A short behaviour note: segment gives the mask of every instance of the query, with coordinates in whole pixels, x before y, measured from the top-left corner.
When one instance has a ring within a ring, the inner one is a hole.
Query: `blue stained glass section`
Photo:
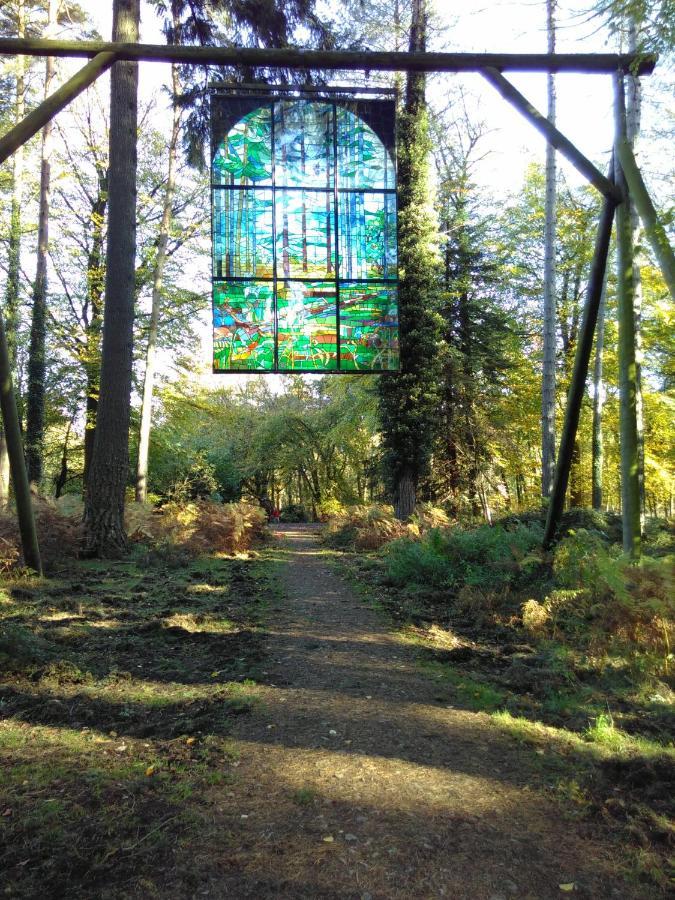
[[[306,101],[280,101],[275,104],[274,121],[274,138],[275,182],[278,186],[332,188],[334,183],[333,126],[333,108],[331,104]]]
[[[348,279],[378,279],[397,278],[397,240],[396,199],[393,194],[358,192],[341,192],[339,196],[339,251],[340,277]]]
[[[337,163],[338,183],[341,188],[360,190],[371,188],[384,189],[395,189],[395,168],[389,152],[369,125],[345,107],[337,107]]]
[[[271,278],[273,274],[273,193],[271,189],[254,190],[250,189],[235,190],[223,189],[214,191],[213,200],[213,271],[216,278],[243,277]]]

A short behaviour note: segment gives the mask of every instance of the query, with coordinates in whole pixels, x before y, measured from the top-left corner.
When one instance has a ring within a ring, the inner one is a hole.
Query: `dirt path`
[[[234,737],[240,753],[237,778],[220,807],[223,847],[207,850],[221,875],[212,895],[237,897],[316,898],[487,898],[558,898],[566,895],[559,885],[574,883],[574,896],[596,898],[650,896],[616,880],[611,849],[586,833],[538,788],[543,776],[532,750],[517,743],[489,715],[452,709],[433,680],[417,671],[413,654],[331,569],[311,530],[300,527],[279,530],[280,552],[287,556],[284,606],[272,613],[265,687],[261,688],[262,705],[238,725]]]

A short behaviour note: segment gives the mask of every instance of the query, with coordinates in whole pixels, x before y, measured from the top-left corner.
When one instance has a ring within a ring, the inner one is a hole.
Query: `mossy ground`
[[[0,596],[0,663],[3,677],[0,692],[0,859],[5,897],[88,897],[161,896],[161,871],[189,886],[193,850],[211,839],[212,827],[207,793],[215,785],[225,786],[237,780],[237,750],[228,736],[233,722],[256,706],[265,616],[276,597],[275,562],[271,555],[195,560],[164,558],[136,549],[131,559],[118,562],[82,561],[50,581],[19,579],[6,584]]]

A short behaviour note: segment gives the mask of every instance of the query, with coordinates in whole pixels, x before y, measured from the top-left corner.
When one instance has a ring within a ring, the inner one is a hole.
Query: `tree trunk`
[[[93,231],[91,245],[87,263],[87,313],[84,321],[85,331],[85,345],[82,361],[86,374],[86,396],[83,481],[85,493],[92,461],[96,430],[96,420],[100,387],[101,363],[101,342],[103,323],[103,294],[105,275],[105,270],[103,250],[105,221],[108,199],[108,172],[101,164],[98,168],[98,185],[97,194],[92,204],[91,217]]]
[[[163,275],[167,257],[167,249],[172,217],[175,187],[177,152],[180,127],[180,110],[174,98],[173,109],[173,122],[168,151],[168,170],[162,217],[159,231],[157,253],[153,278],[152,304],[146,355],[146,363],[140,423],[135,498],[137,502],[145,502],[147,498],[147,474],[156,360],[157,339],[162,297]],[[173,97],[177,97],[179,86],[178,66],[172,65],[172,83]]]
[[[127,545],[124,529],[124,504],[129,465],[128,442],[133,345],[133,328],[135,287],[138,64],[130,62],[117,62],[112,66],[109,153],[109,213],[101,383],[94,450],[85,496],[85,528],[87,553],[99,555],[116,555],[125,550]],[[113,41],[133,44],[139,40],[140,0],[113,0]]]
[[[400,476],[397,485],[397,494],[395,500],[395,513],[397,518],[404,522],[410,519],[415,510],[416,500],[416,487],[413,475],[409,470],[404,470]]]
[[[400,349],[401,372],[396,378],[381,378],[379,382],[380,411],[387,482],[399,516],[406,519],[413,511],[419,482],[426,476],[437,426],[441,372],[438,351],[440,321],[437,312],[437,283],[433,271],[438,242],[437,223],[432,211],[428,166],[430,147],[428,116],[425,95],[426,81],[423,73],[409,71],[399,134],[399,175],[398,184],[401,281],[399,285]],[[424,51],[428,18],[427,0],[415,0],[412,4],[409,48],[411,53]]]
[[[16,338],[19,321],[21,234],[21,214],[23,194],[24,154],[24,147],[20,146],[13,155],[12,182],[13,186],[10,215],[10,223],[7,258],[7,279],[5,295],[5,325],[10,365],[13,373],[16,363]],[[9,501],[10,469],[7,445],[4,430],[0,430],[0,509],[6,508]],[[26,81],[25,74],[25,56],[19,56],[14,58],[17,66],[14,119],[17,124],[24,118],[25,112]],[[17,0],[16,12],[17,18],[17,38],[25,38],[26,27],[25,6],[24,0]]]
[[[50,212],[52,121],[43,128],[42,136],[41,173],[36,274],[34,285],[28,365],[26,434],[26,457],[29,481],[34,492],[38,491],[43,472],[45,401],[45,359],[47,296],[47,260],[49,237],[49,216]],[[59,0],[49,0],[48,22],[45,37],[52,38],[56,29]],[[46,64],[44,93],[45,99],[49,96],[56,68],[54,57],[47,57]]]
[[[546,156],[544,261],[543,344],[542,398],[542,498],[548,498],[552,490],[555,467],[555,402],[556,380],[556,305],[555,272],[556,210],[556,165],[555,148],[547,141]],[[556,0],[546,0],[547,18],[548,53],[555,53],[555,12]],[[549,72],[547,78],[548,100],[547,118],[550,123],[555,125],[556,115],[555,76]]]
[[[606,295],[606,288],[602,295],[598,314],[593,381],[593,409],[592,432],[592,507],[596,510],[601,510],[603,505],[603,472],[604,450],[603,444],[602,421],[604,398],[603,367],[604,338]]]
[[[639,559],[641,551],[640,493],[639,482],[639,449],[637,419],[637,377],[635,331],[633,235],[630,211],[630,201],[624,177],[616,156],[617,184],[625,191],[627,199],[618,206],[616,212],[617,268],[618,325],[618,354],[620,405],[621,499],[622,504],[623,548],[633,559]],[[616,145],[626,137],[626,131],[623,76],[616,76]]]
[[[636,401],[636,416],[638,451],[638,475],[640,502],[640,530],[644,532],[645,508],[645,474],[644,421],[641,371],[642,373],[642,332],[641,328],[642,296],[641,266],[645,263],[640,246],[640,222],[635,203],[631,197],[630,204],[630,211],[632,234],[632,241],[634,249],[633,298],[635,329]],[[626,138],[633,152],[639,135],[641,122],[642,88],[639,77],[628,74],[626,78]],[[636,52],[638,44],[638,25],[634,17],[629,14],[629,52]]]

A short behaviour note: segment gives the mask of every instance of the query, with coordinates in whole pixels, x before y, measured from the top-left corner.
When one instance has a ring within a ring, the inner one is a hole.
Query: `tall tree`
[[[173,202],[175,190],[178,143],[180,129],[181,115],[177,100],[180,86],[177,65],[171,65],[173,98],[172,107],[173,112],[172,127],[168,150],[168,167],[162,214],[157,243],[157,252],[154,265],[152,293],[152,302],[146,353],[146,360],[140,422],[135,495],[137,502],[145,502],[147,498],[147,484],[148,460],[156,363],[157,342],[161,310],[164,271],[166,264],[170,229],[173,216]]]
[[[601,511],[603,504],[603,472],[604,454],[602,420],[604,400],[603,363],[605,324],[606,292],[606,286],[602,296],[599,309],[596,333],[595,354],[593,377],[593,408],[592,431],[592,508]]]
[[[12,158],[12,193],[9,232],[7,277],[4,301],[4,315],[11,369],[16,366],[16,339],[19,322],[19,313],[21,274],[22,207],[24,188],[24,145],[17,149]],[[26,56],[16,56],[14,122],[18,123],[24,118],[26,103]],[[10,470],[8,453],[4,430],[0,429],[0,508],[6,507],[9,500]],[[14,21],[15,33],[18,39],[26,37],[26,7],[25,0],[15,0],[14,4],[5,11]]]
[[[398,518],[407,520],[414,510],[420,484],[428,473],[438,400],[439,364],[437,351],[440,334],[440,320],[437,310],[437,229],[429,181],[430,136],[425,91],[425,74],[409,72],[407,78],[405,102],[400,121],[398,186],[399,190],[399,259],[401,270],[399,291],[401,373],[395,377],[380,376],[380,407],[385,470]],[[428,17],[428,0],[413,0],[409,45],[410,52],[425,51]]]
[[[546,143],[544,266],[542,399],[542,498],[548,498],[552,491],[555,466],[555,404],[556,382],[556,169],[556,152],[551,143]],[[547,49],[549,54],[555,53],[555,14],[556,0],[546,0],[547,28]],[[556,101],[555,78],[552,72],[547,77],[547,116],[549,121],[555,126],[556,116]]]
[[[33,290],[26,406],[26,434],[25,447],[29,480],[34,490],[38,490],[42,477],[45,410],[45,376],[46,370],[45,357],[47,302],[47,263],[49,239],[49,225],[51,182],[51,154],[53,125],[51,120],[45,126],[42,133],[41,166],[36,273]],[[60,0],[49,0],[47,27],[45,33],[46,38],[54,38]],[[49,97],[55,72],[55,58],[47,57],[45,67],[44,97]]]
[[[126,547],[123,517],[129,463],[128,440],[133,349],[133,331],[136,267],[136,204],[138,63],[117,61],[112,68],[111,79],[109,174],[109,221],[107,249],[101,379],[94,451],[85,494],[86,549],[91,554],[107,555],[122,552]],[[139,41],[140,0],[113,0],[113,42],[132,43]]]

